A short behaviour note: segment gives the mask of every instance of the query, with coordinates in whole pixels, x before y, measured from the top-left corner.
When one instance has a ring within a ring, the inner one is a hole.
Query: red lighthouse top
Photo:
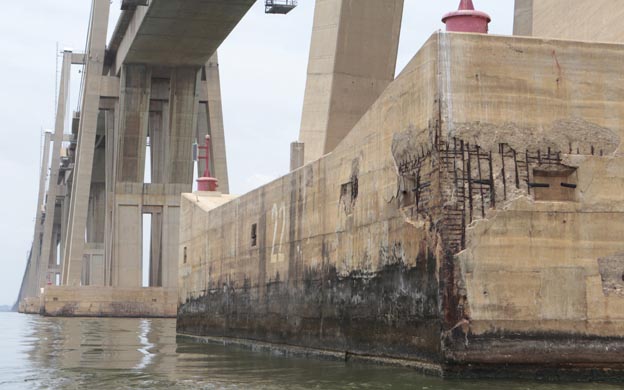
[[[461,0],[458,10],[445,14],[442,20],[446,25],[446,30],[449,32],[459,32],[480,33],[487,34],[488,30],[488,25],[491,20],[490,16],[483,12],[475,10],[472,0]]]

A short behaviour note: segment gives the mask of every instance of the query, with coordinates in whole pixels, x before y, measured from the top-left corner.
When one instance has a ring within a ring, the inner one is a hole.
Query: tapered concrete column
[[[96,131],[99,109],[101,78],[103,71],[110,4],[110,0],[93,0],[92,22],[89,33],[88,49],[86,54],[87,62],[84,71],[85,78],[77,146],[77,151],[70,204],[67,242],[64,255],[63,284],[73,286],[79,285],[84,252],[86,223],[88,208]]]
[[[119,125],[118,130],[119,138],[116,178],[117,182],[144,183],[146,145],[148,130],[150,96],[151,78],[151,69],[143,65],[124,65],[122,70],[119,106]]]
[[[303,113],[299,140],[305,144],[305,163],[313,161],[332,151],[348,133],[394,78],[404,0],[317,0],[316,4]]]
[[[193,67],[176,68],[172,71],[169,104],[169,132],[168,141],[165,147],[167,164],[165,168],[165,183],[186,184],[191,191],[193,178],[192,146],[197,126],[197,109],[199,101],[199,95],[200,69]]]
[[[533,4],[534,0],[516,0],[515,5],[515,16],[513,32],[514,35],[527,36],[531,36],[533,28]]]
[[[198,121],[198,130],[197,139],[200,143],[205,139],[205,135],[211,135],[211,159],[212,173],[219,181],[219,191],[225,194],[229,194],[229,182],[226,153],[221,93],[219,65],[218,60],[218,55],[216,52],[204,67],[204,72],[206,77],[206,81],[204,85],[207,102],[200,102],[200,109]],[[198,163],[198,177],[204,177],[204,167],[203,163]]]
[[[39,276],[39,288],[43,287],[47,284],[48,274],[49,260],[52,251],[56,251],[56,246],[52,246],[56,238],[54,234],[54,226],[57,210],[56,206],[58,191],[58,180],[59,176],[61,151],[65,127],[65,122],[69,101],[69,91],[71,72],[72,51],[65,51],[63,55],[63,59],[57,109],[55,120],[55,125],[53,141],[49,184],[46,203],[46,218],[44,223],[42,243],[44,243],[41,254],[42,271]]]
[[[30,266],[25,278],[25,296],[32,297],[38,296],[39,292],[39,274],[46,271],[41,268],[45,265],[40,261],[42,249],[44,242],[42,241],[45,213],[45,205],[46,181],[48,177],[49,158],[50,146],[52,134],[49,132],[44,132],[43,151],[40,172],[39,188],[35,218],[35,227],[33,239],[29,257],[29,263],[33,263],[35,266]]]

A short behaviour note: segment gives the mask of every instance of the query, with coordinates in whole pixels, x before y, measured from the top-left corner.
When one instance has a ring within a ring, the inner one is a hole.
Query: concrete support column
[[[515,0],[515,16],[513,32],[514,35],[527,36],[531,36],[533,29],[533,0]]]
[[[151,69],[143,65],[124,65],[122,69],[119,105],[119,123],[118,130],[119,140],[117,160],[117,169],[116,178],[117,182],[144,183],[146,145],[148,130],[150,97],[151,79]]]
[[[204,67],[204,71],[206,80],[205,84],[207,101],[200,103],[197,140],[201,144],[208,133],[211,137],[211,145],[212,149],[211,158],[212,173],[219,181],[219,191],[225,194],[229,194],[229,181],[227,163],[222,106],[218,55],[216,52]],[[198,177],[204,176],[204,164],[198,162]]]
[[[197,126],[197,113],[199,98],[200,69],[193,67],[183,67],[172,70],[169,104],[169,132],[168,141],[165,146],[166,166],[165,183],[186,184],[188,192],[192,190],[193,173],[192,146],[195,137]]]
[[[52,252],[56,252],[56,245],[53,245],[56,241],[57,236],[54,231],[57,208],[58,183],[61,160],[60,162],[61,151],[65,127],[65,122],[69,101],[69,91],[71,72],[72,52],[64,51],[63,58],[60,85],[54,132],[49,182],[46,204],[46,218],[44,222],[43,235],[42,242],[44,243],[41,254],[41,261],[42,265],[39,277],[39,288],[44,287],[48,282],[48,273],[49,261]]]
[[[167,128],[168,124],[168,102],[159,102],[158,106],[159,110],[157,111],[150,111],[149,129],[150,139],[151,178],[151,183],[163,183],[166,168],[165,149],[166,141],[168,137],[168,132]]]
[[[332,151],[349,132],[394,78],[403,9],[403,0],[317,0],[316,4],[303,113],[299,140],[306,145],[305,162],[311,162]]]
[[[177,288],[178,278],[179,232],[180,216],[179,195],[174,199],[170,199],[168,206],[164,208],[162,227],[163,234],[162,235],[162,287],[169,288]],[[172,204],[178,204],[175,206]]]
[[[140,188],[142,188],[142,184],[127,184],[123,186],[130,190],[128,194],[122,195],[118,193],[116,199],[113,227],[113,240],[111,272],[113,277],[112,284],[113,287],[124,287],[133,288],[142,286],[142,243],[143,239],[142,234],[142,209],[136,198],[141,196]]]
[[[61,224],[60,247],[59,251],[60,255],[59,261],[60,263],[61,275],[64,266],[64,262],[63,255],[65,253],[64,248],[66,242],[69,213],[70,197],[69,193],[66,193],[62,200],[61,207]],[[62,274],[61,276],[61,286],[62,284]]]
[[[150,287],[158,287],[162,286],[163,261],[162,250],[163,233],[162,229],[163,225],[163,207],[158,207],[156,211],[151,213],[151,233],[150,262],[149,283]]]
[[[116,126],[116,116],[119,104],[117,103],[114,110],[105,110],[104,115],[105,149],[106,156],[105,159],[105,185],[106,201],[104,231],[104,286],[112,286],[113,221],[114,220],[115,200],[114,192],[115,190],[117,159],[117,149],[118,141],[115,130]]]
[[[42,269],[45,265],[40,259],[44,244],[43,239],[43,233],[45,213],[45,204],[46,182],[48,175],[50,147],[52,135],[49,131],[44,133],[43,150],[39,181],[39,188],[35,218],[35,229],[29,258],[29,262],[35,265],[28,268],[25,279],[25,287],[24,291],[26,297],[37,297],[39,293],[39,274],[46,271]]]
[[[151,78],[151,68],[141,65],[124,65],[122,69],[120,95],[118,111],[118,124],[114,134],[117,140],[115,155],[115,172],[111,192],[111,203],[112,211],[109,253],[111,257],[107,262],[112,277],[111,284],[117,287],[142,287],[141,265],[142,261],[142,210],[141,201],[145,170],[146,146],[150,114]]]
[[[624,12],[621,2],[610,0],[515,0],[515,9],[514,35],[518,35],[559,39],[581,41],[591,41],[615,43],[624,42],[624,24],[622,20]]]
[[[300,168],[304,165],[305,157],[305,144],[298,142],[292,142],[290,149],[290,171],[296,170]]]
[[[105,232],[106,198],[106,152],[104,139],[106,115],[106,111],[101,111],[100,116],[101,134],[94,154],[94,158],[91,187],[89,201],[89,209],[87,219],[87,242],[104,244]]]
[[[67,242],[64,255],[63,284],[73,286],[79,285],[84,252],[86,222],[88,209],[95,140],[99,110],[101,80],[103,72],[110,2],[109,0],[93,0],[92,23],[90,27],[86,56],[87,60],[84,72],[84,88],[78,135],[76,162],[75,162],[71,200],[70,204]]]

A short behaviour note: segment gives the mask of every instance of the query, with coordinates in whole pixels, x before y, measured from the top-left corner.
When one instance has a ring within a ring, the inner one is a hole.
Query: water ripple
[[[193,344],[182,339],[176,341],[175,320],[147,319],[57,319],[0,313],[0,389],[161,389],[252,390],[299,390],[310,389],[333,390],[369,389],[382,390],[497,390],[614,390],[622,387],[600,384],[543,384],[530,382],[472,381],[448,381],[422,376],[410,370],[359,364],[301,359],[254,352],[220,345]]]

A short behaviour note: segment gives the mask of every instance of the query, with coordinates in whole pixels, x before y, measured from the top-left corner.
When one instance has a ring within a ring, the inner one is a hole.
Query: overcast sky
[[[0,146],[0,171],[3,184],[0,189],[0,304],[12,305],[17,296],[33,235],[36,206],[42,129],[52,128],[54,122],[56,46],[83,52],[91,1],[86,0],[3,1],[0,17],[0,73],[3,77],[0,93],[0,131],[2,136]],[[300,6],[287,16],[265,15],[262,2],[258,1],[219,50],[227,153],[232,193],[244,193],[286,173],[289,165],[289,143],[298,139],[314,5],[314,0],[299,0]],[[406,0],[397,68],[397,75],[432,33],[444,27],[439,20],[444,13],[457,7],[458,0]],[[511,34],[513,18],[513,0],[475,0],[476,7],[489,13],[493,19],[490,29],[493,34]],[[71,109],[75,110],[80,75],[76,67],[72,72],[73,80]],[[119,13],[120,0],[113,0],[110,33]]]

